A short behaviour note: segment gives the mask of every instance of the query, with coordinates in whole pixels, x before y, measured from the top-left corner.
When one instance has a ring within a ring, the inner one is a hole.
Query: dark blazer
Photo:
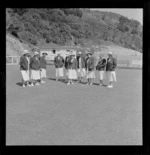
[[[77,69],[77,62],[76,58],[72,61],[74,62],[70,61],[73,59],[69,59],[68,64],[68,69]]]
[[[54,64],[56,68],[60,68],[63,67],[64,63],[64,58],[61,56],[56,56],[54,59]],[[60,59],[57,58],[60,57]]]
[[[94,59],[95,58],[91,57],[87,59],[86,62],[86,69],[90,70],[88,71],[93,71],[94,69]]]
[[[96,67],[96,71],[97,69],[99,71],[104,70],[104,69],[106,65],[106,60],[107,59],[103,58],[102,59],[98,61],[98,63]]]
[[[40,63],[39,58],[37,61],[35,57],[32,57],[30,60],[30,68],[33,70],[39,70],[40,68]]]
[[[112,58],[114,57],[110,58],[110,61],[109,58],[107,60],[106,71],[114,71],[117,65],[117,62],[116,58]]]
[[[46,63],[47,65],[45,58],[43,56],[39,58],[40,62],[40,68],[46,69]]]
[[[28,66],[29,64],[27,58],[25,56],[21,56],[20,59],[20,70],[28,70],[29,69]]]
[[[68,69],[69,62],[70,56],[67,56],[65,59],[65,68]]]
[[[85,61],[86,61],[84,56],[81,55],[81,56],[77,56],[77,68],[79,68],[79,58],[81,57],[81,60],[82,68],[85,68]]]

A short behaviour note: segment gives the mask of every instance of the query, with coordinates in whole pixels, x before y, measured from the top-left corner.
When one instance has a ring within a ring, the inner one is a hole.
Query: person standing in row
[[[63,77],[64,75],[63,69],[64,63],[64,59],[59,52],[58,54],[54,59],[54,63],[56,70],[56,81],[57,81]]]
[[[66,81],[68,81],[68,66],[69,60],[71,57],[72,56],[68,53],[67,52],[65,60],[65,64],[64,67],[65,65],[66,75]]]
[[[106,65],[106,59],[104,57],[100,56],[99,59],[98,63],[96,67],[96,70],[99,71],[100,83],[99,85],[103,85],[103,83],[105,72],[104,72]]]
[[[39,81],[40,83],[40,63],[39,58],[39,54],[36,50],[36,52],[34,52],[34,56],[32,57],[30,63],[31,73],[32,85],[31,83],[32,86],[36,85],[40,85]]]
[[[113,55],[111,51],[110,53],[109,51],[108,56],[106,68],[107,76],[109,81],[109,85],[106,87],[111,88],[113,88],[113,83],[112,85],[113,80],[115,83],[117,81],[116,78],[116,74],[115,69],[117,65],[117,60],[111,55]]]
[[[46,82],[42,79],[47,78],[46,69],[46,63],[47,65],[45,57],[47,56],[47,53],[42,53],[42,56],[39,58],[40,62],[40,73],[41,79],[41,83],[45,83]]]
[[[30,78],[29,73],[30,65],[30,61],[28,57],[29,53],[29,51],[25,50],[24,50],[23,54],[20,59],[20,67],[22,78],[22,85],[23,87],[28,86],[30,86],[29,83]]]
[[[85,58],[82,53],[83,52],[79,52],[79,55],[77,57],[77,61],[78,75],[78,79],[79,81],[77,82],[81,82],[82,78],[86,75],[85,62]]]
[[[94,56],[93,58],[92,53],[88,53],[88,57],[86,61],[87,77],[88,81],[87,85],[92,85],[92,79],[95,78],[94,64]]]
[[[68,78],[69,80],[67,84],[68,85],[72,84],[73,86],[73,80],[76,80],[77,78],[77,71],[76,73],[77,67],[77,61],[74,54],[70,56],[72,57],[69,59],[68,66]]]

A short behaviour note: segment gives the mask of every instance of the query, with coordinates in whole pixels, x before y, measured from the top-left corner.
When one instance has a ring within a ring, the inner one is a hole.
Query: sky
[[[93,10],[105,11],[110,12],[117,13],[126,17],[130,19],[133,19],[139,21],[143,26],[143,9],[124,9],[122,8],[120,9],[116,8],[118,9],[112,8],[114,9],[110,8],[112,9],[106,8],[101,9],[99,8],[93,8],[95,9],[90,8]]]

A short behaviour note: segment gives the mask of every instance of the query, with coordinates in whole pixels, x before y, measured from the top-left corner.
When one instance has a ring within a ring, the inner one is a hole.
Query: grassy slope
[[[6,55],[10,56],[14,56],[21,55],[22,51],[25,49],[26,49],[30,50],[29,46],[19,42],[20,41],[10,35],[7,35],[6,38]],[[141,55],[141,53],[137,51],[131,49],[123,48],[123,47],[112,44],[112,43],[107,45],[108,44],[104,43],[105,45],[103,45],[99,46],[99,49],[95,51],[98,51],[96,52],[109,53],[107,52],[112,51],[114,54],[119,55]]]

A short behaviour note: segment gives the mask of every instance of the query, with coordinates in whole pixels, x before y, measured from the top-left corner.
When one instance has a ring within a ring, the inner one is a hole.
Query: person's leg
[[[58,68],[56,68],[56,81],[58,81],[58,75],[59,77],[58,72]]]
[[[89,81],[90,85],[92,85],[92,78],[90,78]]]
[[[71,84],[71,80],[69,78],[67,85],[70,85]]]
[[[110,71],[109,75],[110,73],[109,78],[109,83],[108,88],[112,88],[113,87],[113,83],[112,72]]]
[[[87,81],[88,79],[87,85],[89,85],[90,81],[88,77]]]
[[[100,85],[103,85],[104,73],[104,71],[100,71]]]
[[[73,79],[71,79],[71,83],[73,86],[74,82],[73,84]]]
[[[21,69],[22,79],[22,87],[25,87],[27,83],[26,84],[27,79],[27,75],[26,71],[22,70]]]

